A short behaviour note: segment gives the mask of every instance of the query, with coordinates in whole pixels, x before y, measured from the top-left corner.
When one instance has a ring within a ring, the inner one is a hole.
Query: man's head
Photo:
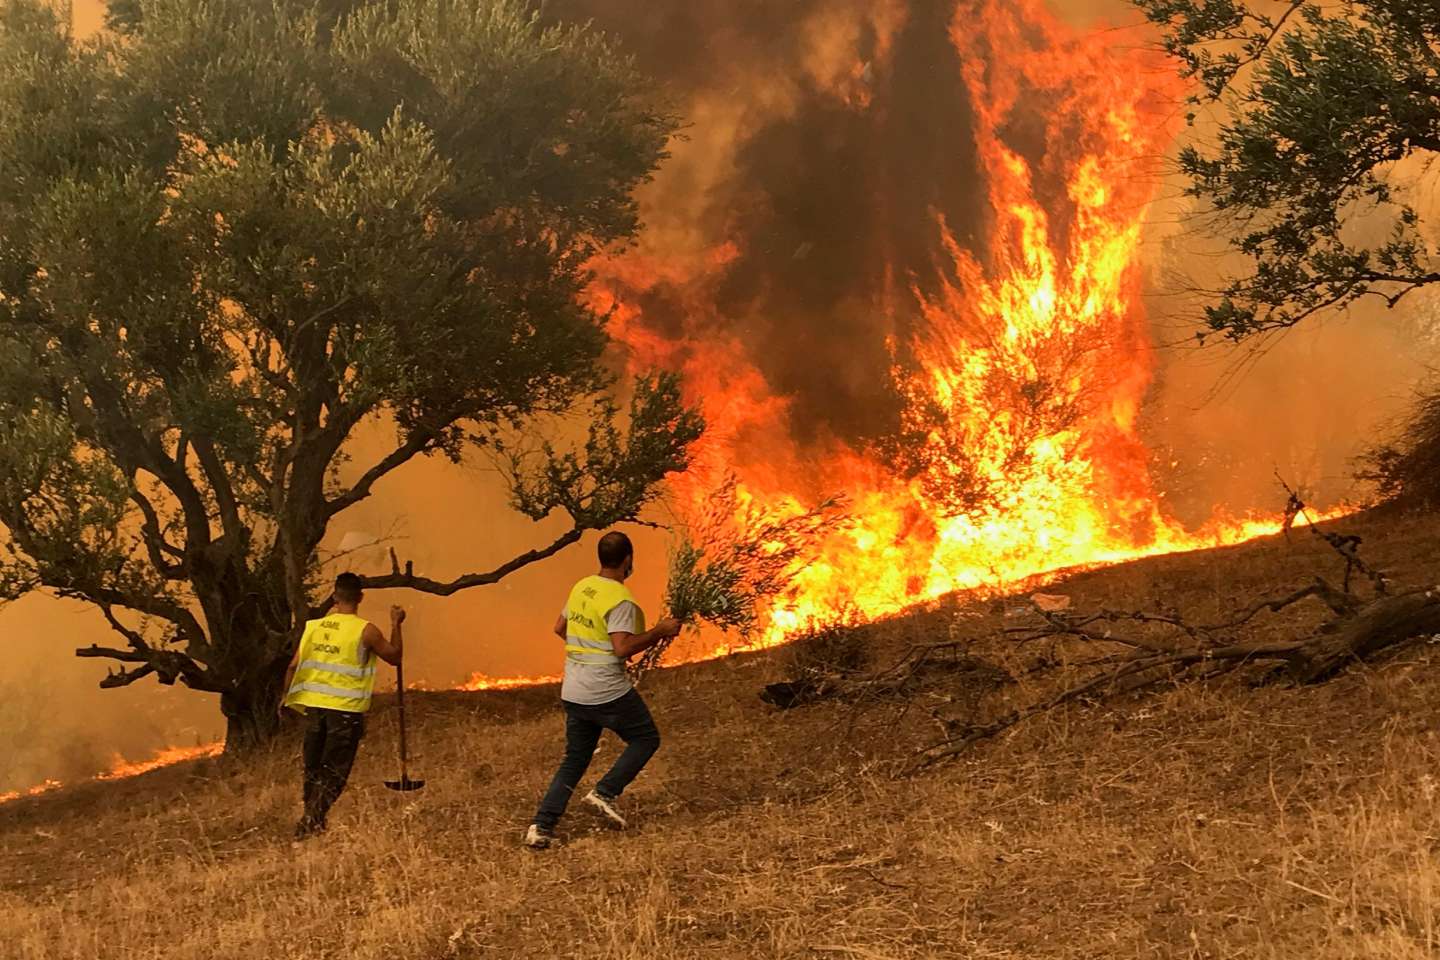
[[[337,575],[333,591],[334,598],[337,603],[348,606],[357,606],[363,598],[362,584],[358,575],[348,572]]]
[[[633,546],[627,535],[618,531],[610,531],[600,538],[597,550],[599,562],[602,570],[616,575],[622,580],[628,578],[633,571]]]

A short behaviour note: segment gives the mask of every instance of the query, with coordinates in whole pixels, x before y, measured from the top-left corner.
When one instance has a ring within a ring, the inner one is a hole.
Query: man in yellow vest
[[[660,737],[647,706],[629,682],[624,663],[662,639],[679,634],[680,623],[666,617],[646,632],[643,612],[624,583],[634,570],[633,546],[625,534],[611,531],[603,536],[598,545],[599,573],[577,582],[553,630],[565,643],[566,654],[561,696],[566,715],[566,748],[564,757],[524,839],[526,845],[537,850],[549,847],[554,839],[554,829],[590,763],[603,730],[617,733],[627,745],[613,767],[582,800],[617,827],[627,825],[615,802],[659,748]]]
[[[298,841],[325,830],[327,813],[345,787],[365,728],[365,715],[371,704],[377,657],[397,666],[402,658],[404,609],[396,605],[391,608],[391,636],[388,640],[376,626],[356,613],[363,597],[359,576],[342,572],[335,581],[332,610],[320,619],[308,621],[287,678],[288,691],[283,705],[307,716],[304,743],[304,811],[294,833]]]

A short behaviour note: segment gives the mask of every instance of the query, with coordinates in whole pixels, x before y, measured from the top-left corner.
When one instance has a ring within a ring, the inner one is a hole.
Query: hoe
[[[403,663],[397,666],[397,701],[399,716],[399,740],[400,780],[385,780],[385,786],[393,791],[406,792],[421,790],[425,785],[424,779],[412,779],[407,776],[407,742],[405,717]]]

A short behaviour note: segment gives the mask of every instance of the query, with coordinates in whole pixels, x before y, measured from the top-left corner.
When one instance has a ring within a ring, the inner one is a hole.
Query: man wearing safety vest
[[[629,682],[624,663],[662,639],[679,634],[680,623],[668,617],[646,632],[643,612],[624,583],[633,571],[633,546],[625,534],[611,531],[600,539],[598,549],[600,572],[577,582],[553,630],[565,643],[565,663],[561,697],[566,714],[566,748],[564,757],[524,839],[526,845],[537,850],[549,847],[554,839],[553,831],[590,763],[603,730],[612,730],[627,744],[614,766],[582,800],[615,825],[623,828],[627,823],[615,805],[617,799],[659,748],[660,737],[646,704]]]
[[[308,621],[287,678],[288,691],[283,705],[305,715],[303,813],[294,833],[297,841],[325,830],[327,813],[346,785],[365,727],[365,715],[371,704],[377,657],[395,666],[401,662],[403,645],[402,626],[406,613],[399,605],[391,608],[391,636],[388,640],[376,626],[356,613],[363,598],[360,578],[351,572],[338,575],[333,590],[334,609],[321,618]]]

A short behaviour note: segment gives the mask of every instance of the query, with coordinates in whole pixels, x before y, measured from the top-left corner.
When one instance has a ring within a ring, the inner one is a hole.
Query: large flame
[[[789,438],[786,401],[771,390],[741,340],[726,334],[711,291],[736,248],[728,243],[697,259],[634,253],[598,264],[592,305],[612,312],[612,334],[626,346],[632,367],[680,367],[712,426],[696,467],[675,486],[680,515],[697,510],[724,470],[737,471],[744,500],[779,514],[799,512],[819,488],[848,495],[855,522],[831,534],[817,560],[801,570],[794,593],[768,612],[761,642],[765,646],[843,611],[871,620],[962,589],[1005,588],[1042,580],[1056,570],[1112,563],[1147,555],[1225,545],[1281,530],[1281,518],[1215,519],[1202,530],[1187,531],[1165,513],[1136,424],[1154,364],[1140,293],[1139,249],[1143,223],[1157,185],[1159,162],[1177,132],[1175,104],[1183,93],[1166,64],[1141,49],[1117,51],[1105,35],[1077,36],[1050,16],[1037,0],[993,0],[957,10],[951,31],[975,114],[975,143],[988,184],[990,219],[986,252],[966,250],[937,216],[936,253],[951,265],[938,293],[900,289],[915,323],[909,335],[891,340],[894,384],[905,401],[902,435],[889,455],[836,443],[802,449]],[[641,312],[644,295],[661,286],[690,316],[685,337],[665,336]],[[1043,129],[1042,148],[1023,153],[1006,134],[1022,124]],[[876,316],[876,331],[886,330],[890,317]]]

